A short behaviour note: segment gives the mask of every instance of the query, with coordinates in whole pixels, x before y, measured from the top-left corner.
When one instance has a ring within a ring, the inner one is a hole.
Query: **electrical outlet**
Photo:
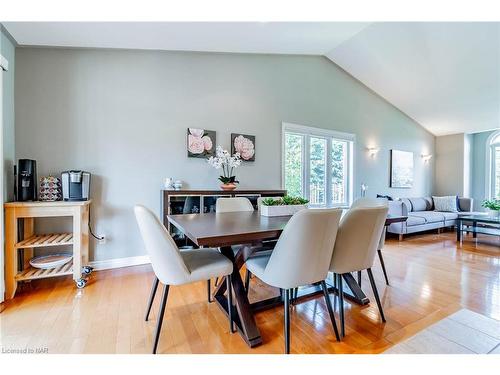
[[[98,240],[98,243],[101,244],[106,244],[106,238],[103,234],[102,237],[101,235],[102,239]]]

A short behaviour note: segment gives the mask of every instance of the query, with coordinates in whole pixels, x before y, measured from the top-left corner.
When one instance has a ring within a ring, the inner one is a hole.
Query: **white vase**
[[[500,216],[500,211],[496,210],[488,209],[488,216],[496,218],[499,218]]]

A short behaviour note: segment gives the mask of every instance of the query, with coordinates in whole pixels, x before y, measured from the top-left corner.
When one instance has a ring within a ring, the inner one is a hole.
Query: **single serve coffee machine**
[[[72,170],[68,171],[62,172],[62,193],[64,201],[85,201],[89,199],[90,189],[90,178],[91,176],[89,172],[82,171],[78,170]]]

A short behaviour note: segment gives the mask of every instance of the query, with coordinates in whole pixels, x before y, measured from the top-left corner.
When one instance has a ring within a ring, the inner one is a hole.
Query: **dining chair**
[[[386,227],[384,226],[377,249],[378,256],[382,269],[386,283],[386,285],[389,285],[389,282],[384,260],[383,258],[382,249],[384,248],[386,236]],[[368,204],[371,206],[383,206],[388,204],[388,200],[385,198],[368,198],[364,197],[356,200],[351,207],[359,207],[360,205],[364,205]],[[358,276],[357,274],[358,282],[359,286],[361,286],[361,271],[358,271]]]
[[[374,262],[375,253],[378,247],[382,233],[384,228],[388,210],[388,205],[369,199],[364,199],[360,202],[357,202],[341,219],[330,265],[330,271],[334,273],[338,290],[341,333],[341,337],[345,336],[344,302],[342,276],[344,274],[364,270],[366,269],[369,277],[372,290],[383,322],[386,322],[376,285],[373,276],[371,268]]]
[[[226,276],[227,284],[228,309],[230,332],[234,333],[233,324],[231,277],[233,266],[231,261],[215,249],[207,248],[184,250],[180,251],[176,244],[164,226],[152,211],[141,205],[135,205],[134,211],[141,235],[153,269],[155,277],[147,307],[145,319],[147,322],[159,282],[164,285],[159,311],[152,352],[156,354],[158,344],[170,286],[176,286],[210,279],[210,278]]]
[[[321,285],[336,339],[340,340],[332,306],[329,298],[325,280],[327,276],[342,211],[341,209],[305,209],[293,215],[285,227],[272,253],[251,258],[246,261],[247,268],[257,277],[267,284],[281,289],[284,293],[284,319],[285,353],[290,353],[290,300],[293,289],[303,285],[316,284]]]
[[[216,204],[216,213],[241,212],[251,212],[255,210],[249,199],[245,197],[232,197],[230,198],[221,198],[217,199]],[[267,246],[241,245],[233,246],[233,250],[236,254],[240,250],[242,246],[251,246],[254,256],[258,254],[262,255],[262,252],[272,248],[267,244]],[[251,274],[247,268],[245,275],[245,279],[244,286],[245,290],[248,294],[250,283]],[[207,287],[209,295],[209,302],[210,300],[210,281],[208,281]]]

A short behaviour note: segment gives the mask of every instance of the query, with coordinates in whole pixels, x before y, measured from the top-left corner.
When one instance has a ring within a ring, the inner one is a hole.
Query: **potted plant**
[[[483,201],[482,206],[483,207],[488,209],[488,212],[490,216],[492,216],[496,217],[500,216],[500,200],[496,199],[491,199],[493,200],[487,200]]]
[[[209,158],[208,161],[209,164],[216,169],[222,169],[222,175],[218,178],[222,183],[221,188],[226,191],[234,190],[239,182],[233,174],[233,170],[239,166],[240,166],[241,162],[240,154],[237,151],[234,155],[230,155],[228,151],[223,149],[221,146],[216,146],[216,155]]]
[[[309,201],[303,198],[299,197],[284,196],[280,198],[267,198],[262,201],[261,210],[261,215],[269,217],[274,216],[290,216],[303,209],[307,208],[307,204]]]

